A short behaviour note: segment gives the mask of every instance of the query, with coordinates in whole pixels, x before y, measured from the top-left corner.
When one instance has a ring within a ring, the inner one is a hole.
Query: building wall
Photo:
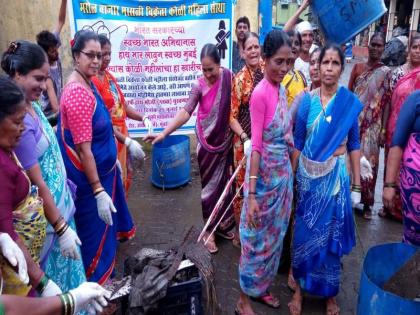
[[[20,39],[36,41],[36,34],[45,29],[52,31],[55,26],[57,21],[60,3],[62,1],[56,0],[0,0],[1,15],[0,24],[0,49],[1,53],[5,51],[11,41]],[[65,74],[68,73],[71,65],[70,49],[69,45],[70,35],[68,16],[66,21],[61,34],[62,44],[60,52],[62,58]]]

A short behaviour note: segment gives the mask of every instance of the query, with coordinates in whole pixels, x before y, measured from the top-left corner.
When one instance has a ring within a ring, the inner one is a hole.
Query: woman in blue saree
[[[296,160],[297,200],[292,248],[292,260],[293,274],[298,286],[288,308],[292,315],[301,314],[302,300],[301,290],[327,298],[327,315],[339,315],[339,308],[334,297],[338,294],[340,278],[340,258],[345,254],[349,254],[355,243],[354,219],[352,213],[352,204],[360,201],[360,148],[358,124],[358,116],[362,109],[362,105],[355,95],[345,88],[337,85],[344,66],[344,57],[339,47],[334,45],[328,45],[320,52],[320,63],[321,87],[303,95],[298,110],[294,135],[296,151],[295,157],[300,156]],[[352,173],[352,192],[350,192],[350,181],[346,165],[346,151],[349,151]]]
[[[75,62],[75,66],[62,93],[57,137],[63,157],[68,176],[77,186],[75,203],[76,207],[75,218],[77,230],[82,243],[81,250],[87,279],[102,284],[106,282],[112,274],[114,269],[117,245],[117,241],[134,237],[135,229],[125,199],[125,195],[117,162],[117,149],[110,115],[101,98],[91,82],[91,78],[97,74],[102,56],[101,49],[97,36],[94,32],[86,31],[80,31],[76,33],[72,48],[72,54]]]

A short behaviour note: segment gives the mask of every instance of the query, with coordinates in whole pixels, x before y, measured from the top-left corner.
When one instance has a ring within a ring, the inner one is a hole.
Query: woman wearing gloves
[[[0,232],[8,234],[16,243],[23,253],[29,276],[29,281],[33,288],[39,288],[39,283],[43,283],[43,296],[49,296],[61,293],[60,289],[53,281],[49,280],[38,265],[40,254],[45,238],[46,222],[41,202],[36,193],[32,191],[29,179],[21,167],[13,151],[17,144],[24,129],[24,119],[27,107],[22,90],[9,78],[2,76],[0,80]],[[7,263],[1,263],[1,270],[4,281],[3,293],[25,296],[32,287],[27,286],[28,280],[25,274],[25,267],[18,260],[18,278],[14,270]],[[6,236],[2,234],[0,242],[3,245],[11,244]],[[3,253],[6,257],[10,257],[4,248]]]
[[[44,115],[38,102],[40,94],[45,89],[49,71],[49,65],[44,52],[40,46],[26,41],[19,41],[11,44],[10,48],[3,56],[2,66],[4,70],[24,91],[27,108],[27,112],[24,119],[25,129],[15,150],[16,155],[30,179],[32,184],[39,188],[39,194],[43,201],[44,212],[50,224],[47,228],[47,234],[41,254],[41,267],[62,290],[66,291],[76,287],[86,279],[82,262],[80,258],[80,241],[75,231],[74,214],[75,208],[72,196],[73,184],[68,181],[60,150],[53,129]]]
[[[217,47],[212,44],[205,44],[200,54],[203,76],[199,77],[192,85],[189,99],[183,109],[179,111],[163,132],[157,135],[150,135],[144,139],[154,144],[162,140],[188,121],[198,105],[196,128],[196,134],[198,139],[197,152],[202,188],[201,197],[203,217],[206,221],[210,216],[218,200],[231,176],[233,160],[232,141],[232,135],[229,125],[229,118],[231,98],[231,90],[232,72],[220,66],[220,58]],[[219,211],[209,226],[205,238],[209,240],[206,245],[210,253],[216,253],[218,249],[213,235],[209,237],[210,232],[220,219],[225,211],[227,211],[216,233],[220,236],[231,241],[234,237],[234,233],[230,232],[234,224],[232,209],[226,209],[233,197],[233,188],[228,193]]]
[[[298,107],[294,135],[295,149],[295,157],[299,156],[296,174],[297,186],[297,197],[292,248],[292,261],[293,275],[297,284],[295,293],[289,305],[290,314],[299,315],[302,311],[302,291],[327,298],[327,315],[339,315],[339,309],[335,297],[338,293],[340,281],[340,260],[343,255],[349,253],[355,244],[355,232],[352,205],[360,202],[360,149],[358,122],[358,116],[363,106],[354,94],[345,88],[337,86],[344,67],[344,56],[340,48],[334,45],[326,45],[320,53],[320,67],[321,87],[304,94]],[[352,171],[352,187],[350,193],[350,181],[346,165],[346,151],[349,152]]]
[[[124,96],[115,78],[107,69],[111,60],[111,41],[104,35],[100,33],[99,38],[102,51],[102,61],[98,76],[91,78],[111,115],[115,135],[118,141],[118,159],[121,165],[123,182],[127,196],[130,187],[132,172],[132,167],[130,161],[130,157],[134,159],[143,159],[145,155],[140,144],[129,137],[128,130],[126,123],[126,118],[142,121],[147,129],[149,134],[153,133],[153,128],[152,123],[148,117],[140,114],[125,102]]]
[[[84,310],[91,314],[101,313],[108,304],[106,298],[110,299],[110,293],[97,284],[85,282],[78,287],[65,294],[62,294],[58,296],[41,298],[32,298],[20,297],[13,295],[0,295],[0,315],[21,315],[19,314],[44,315],[65,314],[72,315]],[[17,269],[19,277],[23,283],[27,284],[30,280],[27,271],[27,266],[23,252],[7,233],[0,233],[0,252],[3,256],[11,265]],[[0,277],[0,282],[3,282],[3,278]]]
[[[255,87],[250,100],[252,139],[252,154],[247,163],[244,191],[244,202],[241,214],[240,227],[241,255],[239,266],[239,276],[241,293],[234,312],[238,315],[242,314],[247,315],[254,314],[248,297],[274,308],[281,306],[279,300],[269,293],[268,288],[272,283],[278,269],[284,236],[288,227],[291,210],[293,178],[290,155],[293,150],[293,140],[292,127],[288,112],[285,88],[280,84],[290,68],[292,61],[290,56],[291,50],[291,44],[286,33],[278,30],[273,30],[266,35],[263,47],[263,56],[265,63],[264,79]]]
[[[92,281],[102,284],[108,280],[114,269],[117,241],[134,237],[135,229],[126,202],[119,170],[117,166],[117,150],[110,115],[91,80],[98,72],[102,55],[99,41],[97,35],[90,31],[78,31],[72,43],[72,54],[74,61],[74,68],[63,91],[61,99],[61,113],[59,121],[57,135],[68,176],[77,186],[75,205],[76,209],[75,217],[77,229],[82,243],[81,250],[87,278]]]
[[[235,166],[237,168],[244,156],[250,157],[251,152],[251,121],[249,107],[249,102],[252,92],[257,85],[263,78],[263,64],[261,58],[261,52],[258,35],[252,32],[248,32],[245,36],[243,44],[243,57],[246,64],[234,77],[232,85],[230,124],[231,129],[235,134],[233,142],[234,144],[234,160]],[[239,234],[239,225],[241,212],[243,201],[243,195],[241,191],[234,202],[234,212],[237,230],[233,242],[235,246],[240,247]],[[238,174],[236,178],[236,189],[239,190],[244,182],[245,172],[245,166]]]

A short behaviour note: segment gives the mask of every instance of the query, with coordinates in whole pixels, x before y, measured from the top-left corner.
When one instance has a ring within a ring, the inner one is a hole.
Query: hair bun
[[[6,49],[6,53],[10,54],[14,54],[18,48],[19,48],[20,44],[19,42],[13,42],[15,41],[11,42],[7,50]]]

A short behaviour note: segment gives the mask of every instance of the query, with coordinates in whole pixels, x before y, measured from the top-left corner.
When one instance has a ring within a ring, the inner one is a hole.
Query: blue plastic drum
[[[191,180],[190,171],[191,166],[190,153],[190,144],[189,137],[184,135],[176,135],[174,136],[169,136],[163,141],[154,145],[152,149],[152,171],[151,182],[156,186],[164,189],[167,188],[175,188],[186,184]]]
[[[334,43],[341,44],[346,42],[352,38],[383,15],[387,10],[383,0],[314,0],[312,3],[312,9],[315,15],[317,15],[319,19],[319,24],[327,40]]]
[[[420,314],[420,302],[412,300],[405,299],[382,289],[383,286],[419,249],[410,245],[402,243],[393,243],[380,245],[370,248],[364,260],[359,291],[358,306],[357,315],[409,315]]]

